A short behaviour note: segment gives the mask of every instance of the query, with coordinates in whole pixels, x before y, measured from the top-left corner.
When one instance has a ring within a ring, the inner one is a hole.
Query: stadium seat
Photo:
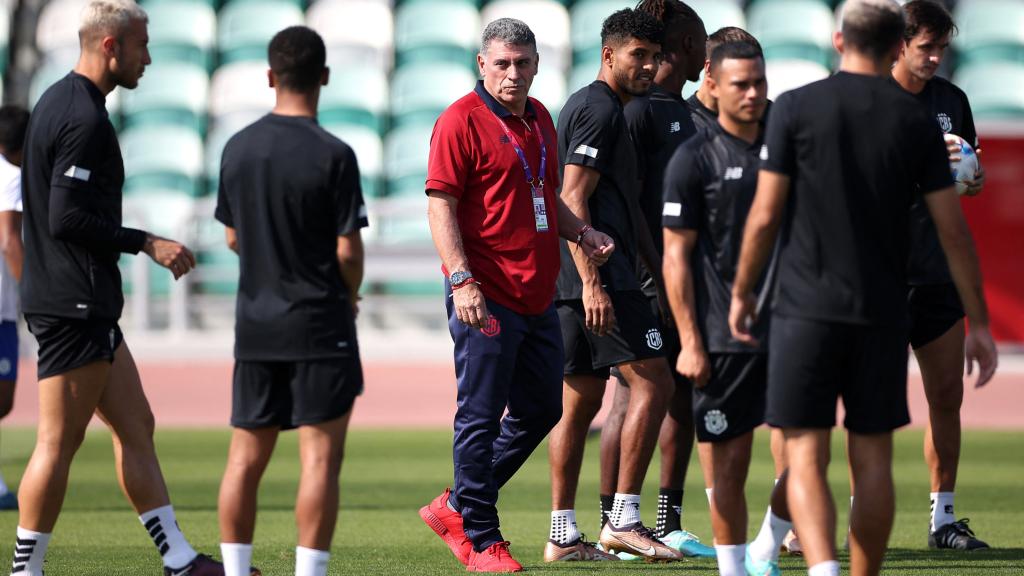
[[[562,74],[568,71],[571,63],[570,30],[569,14],[564,5],[552,0],[497,0],[487,4],[481,12],[481,21],[483,25],[501,17],[510,17],[519,19],[526,23],[534,33],[537,41],[541,68]]]
[[[1024,63],[1024,3],[1019,0],[973,0],[958,2],[954,17],[960,31],[953,39],[953,44],[964,62],[973,63],[1000,60]]]
[[[478,51],[481,27],[479,11],[470,0],[416,0],[402,4],[395,11],[395,46],[398,67],[415,62],[450,62],[467,66],[475,73],[477,66],[475,56]]]
[[[51,0],[42,6],[36,26],[36,46],[45,57],[56,51],[67,50],[77,53],[79,46],[78,33],[80,14],[89,0]]]
[[[157,235],[184,241],[188,235],[188,227],[194,216],[193,199],[172,190],[163,190],[153,189],[139,194],[126,196],[123,203],[123,219],[126,226],[142,229]],[[142,253],[130,258],[126,257],[119,260],[123,284],[127,293],[134,293],[136,288],[131,268],[135,258],[146,258],[147,279],[149,284],[147,293],[151,296],[165,296],[170,293],[173,276],[170,271],[158,265]]]
[[[595,62],[594,73],[597,71],[596,64],[600,59],[600,51],[601,47],[600,34],[602,23],[608,16],[620,9],[633,7],[634,3],[626,0],[577,0],[571,11],[571,37],[574,54],[574,65],[578,66],[584,62]]]
[[[422,195],[424,191],[432,130],[432,124],[418,124],[400,127],[393,130],[386,137],[384,143],[384,165],[388,182],[388,189],[387,193],[389,197]]]
[[[386,75],[377,67],[348,66],[332,69],[329,84],[321,89],[319,108],[319,118],[322,124],[335,123],[358,124],[371,128],[379,133],[385,128],[388,109],[388,83]]]
[[[768,82],[768,99],[775,100],[782,93],[830,76],[830,71],[820,64],[805,60],[771,59],[766,62],[766,71]]]
[[[750,7],[747,13],[748,31],[758,39],[768,59],[801,59],[816,62],[826,67],[830,67],[833,60],[832,35],[835,23],[833,11],[825,3],[818,0],[761,0]]]
[[[1024,63],[994,61],[983,63],[974,63],[958,68],[953,80],[968,96],[975,119],[1020,120],[1024,115]]]
[[[7,68],[10,38],[10,14],[5,8],[0,8],[0,75],[5,73]]]
[[[596,78],[599,71],[599,61],[594,61],[574,66],[568,81],[567,95],[570,95],[593,82]]]
[[[232,136],[264,115],[264,112],[250,111],[244,112],[238,112],[219,117],[213,123],[205,142],[205,170],[207,185],[207,193],[216,196],[218,188],[222,153],[225,146]]]
[[[393,61],[393,18],[390,6],[385,0],[318,0],[307,10],[306,23],[323,37],[328,52],[327,63],[335,72],[348,65],[375,66],[385,72],[390,71]]]
[[[709,35],[721,28],[727,26],[734,26],[746,29],[746,18],[742,9],[742,5],[738,3],[720,0],[688,0],[687,4],[694,9],[704,22],[706,31]]]
[[[357,158],[364,197],[375,198],[383,195],[382,177],[383,173],[383,145],[382,140],[377,132],[360,125],[344,124],[331,124],[326,122],[322,124],[325,129],[351,146]]]
[[[567,83],[564,75],[542,69],[535,78],[530,90],[530,96],[540,101],[547,109],[550,113],[553,119],[557,122],[557,117],[567,97]]]
[[[149,49],[154,65],[169,62],[184,62],[201,66],[208,70],[212,69],[217,25],[216,14],[211,6],[191,0],[151,0],[144,5],[149,17]]]
[[[167,190],[190,196],[201,194],[201,178],[203,170],[203,143],[196,132],[187,127],[164,125],[146,125],[125,129],[119,137],[125,166],[125,196],[161,190]]]
[[[212,76],[209,100],[209,109],[212,119],[236,113],[248,114],[269,112],[275,104],[275,92],[269,86],[267,76],[268,66],[265,62],[248,61],[234,63],[218,68]]]
[[[305,20],[302,10],[296,4],[272,0],[243,0],[230,3],[223,7],[218,16],[218,44],[222,64],[250,60],[266,62],[268,43],[277,32],[289,26],[303,24]]]
[[[172,124],[190,127],[200,133],[205,133],[207,112],[209,82],[206,70],[198,65],[175,62],[166,62],[148,67],[137,88],[126,92],[123,96],[122,109],[126,127],[145,124]]]
[[[397,69],[392,79],[391,88],[391,113],[396,126],[411,124],[423,124],[432,125],[443,110],[473,89],[477,79],[466,67],[449,63],[438,63],[432,66],[410,66]]]

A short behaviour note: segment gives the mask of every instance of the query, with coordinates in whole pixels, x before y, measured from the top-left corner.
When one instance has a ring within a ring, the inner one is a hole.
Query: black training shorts
[[[560,322],[565,352],[564,375],[590,375],[608,379],[611,366],[652,358],[665,356],[665,348],[658,320],[652,313],[647,298],[639,291],[609,292],[615,315],[615,325],[608,335],[600,337],[586,328],[586,318],[582,300],[557,301],[556,307]]]
[[[910,286],[908,290],[908,301],[910,312],[910,344],[915,350],[933,341],[947,332],[964,317],[965,313],[954,283],[933,285]]]
[[[123,335],[116,320],[108,319],[77,319],[35,314],[25,314],[29,331],[36,337],[38,344],[38,380],[62,374],[98,361],[113,363],[116,351],[123,341]]]
[[[865,434],[889,432],[910,422],[907,400],[907,365],[908,357],[906,327],[900,326],[866,326],[783,316],[775,313],[770,330],[766,422],[775,427],[792,428],[830,428],[834,426],[838,399],[842,398],[846,413],[844,425],[851,432]]]
[[[675,365],[681,349],[679,335],[672,319],[670,317],[667,324],[662,320],[657,298],[647,296],[652,315],[659,321],[660,333],[663,343],[662,351],[669,364],[671,374],[678,390],[682,393],[690,394],[691,384],[689,380],[684,377],[675,370]],[[611,367],[610,372],[611,376],[616,378],[619,384],[628,387],[628,383],[622,376],[617,367]]]
[[[362,371],[358,356],[300,361],[236,361],[234,368],[231,425],[238,428],[250,429],[276,427],[287,429],[326,422],[344,416],[352,408],[355,398],[362,393],[363,385]]]
[[[767,358],[765,354],[745,353],[710,353],[709,358],[711,373],[708,382],[703,388],[693,387],[693,410],[696,433],[699,442],[721,442],[735,438],[751,431],[763,423],[765,418],[765,400],[767,384]]]

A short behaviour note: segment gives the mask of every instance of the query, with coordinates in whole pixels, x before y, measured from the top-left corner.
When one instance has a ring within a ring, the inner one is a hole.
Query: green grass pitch
[[[441,542],[418,520],[417,509],[441,491],[451,478],[450,431],[359,431],[350,433],[342,476],[342,505],[330,569],[331,574],[434,575],[464,572]],[[895,468],[898,490],[897,516],[884,573],[911,576],[1024,574],[1024,432],[964,431],[964,452],[957,503],[958,514],[969,516],[978,534],[995,549],[971,554],[927,550],[928,493],[927,476],[921,453],[921,431],[898,433]],[[91,430],[74,464],[69,493],[48,554],[46,571],[49,576],[160,574],[157,554],[117,487],[107,431]],[[499,504],[505,536],[513,542],[512,551],[530,572],[574,574],[717,573],[713,558],[668,565],[624,563],[543,565],[540,555],[548,533],[549,488],[546,450],[543,446],[504,490]],[[158,447],[182,529],[199,550],[219,555],[216,496],[227,447],[228,431],[165,430],[158,433]],[[262,484],[254,561],[269,576],[293,573],[295,531],[292,512],[298,465],[295,434],[284,434]],[[773,474],[765,432],[759,431],[748,486],[751,535],[755,533],[764,512]],[[589,441],[578,505],[579,526],[592,537],[597,534],[597,437]],[[31,430],[3,430],[0,452],[3,473],[15,485],[30,453],[35,434]],[[684,526],[711,541],[707,504],[696,463],[689,476],[684,503]],[[848,495],[841,436],[835,437],[831,478],[839,509],[839,526],[845,526]],[[15,512],[0,512],[0,562],[9,558],[17,519]],[[656,514],[657,457],[645,485],[644,518],[652,525]],[[806,573],[801,560],[783,558],[784,573]]]

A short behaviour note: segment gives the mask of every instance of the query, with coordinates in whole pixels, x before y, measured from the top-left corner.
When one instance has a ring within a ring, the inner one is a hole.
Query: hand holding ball
[[[976,179],[979,166],[978,157],[971,145],[962,138],[954,134],[945,134],[944,138],[948,146],[955,145],[959,146],[959,151],[951,154],[950,165],[957,193],[963,196],[968,190],[968,184]]]

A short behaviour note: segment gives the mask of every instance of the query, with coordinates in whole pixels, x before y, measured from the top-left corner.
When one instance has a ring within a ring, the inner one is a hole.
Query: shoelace
[[[506,541],[501,542],[494,543],[490,548],[491,554],[495,556],[500,561],[503,557],[512,558],[509,550],[510,542]]]
[[[660,538],[657,538],[653,530],[641,524],[638,528],[634,529],[636,533],[641,536],[656,542],[661,542]]]
[[[969,518],[964,518],[952,523],[953,528],[958,532],[966,535],[972,538],[976,538],[975,534],[968,526],[969,522]]]

